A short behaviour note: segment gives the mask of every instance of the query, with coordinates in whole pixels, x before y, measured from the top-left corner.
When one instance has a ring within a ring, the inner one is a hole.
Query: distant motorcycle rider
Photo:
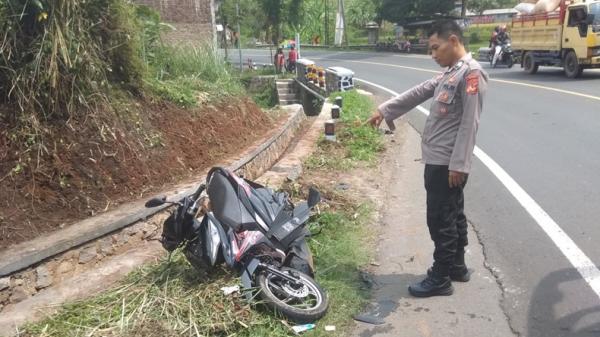
[[[500,31],[500,26],[496,26],[492,32],[492,34],[489,41],[489,48],[494,49],[496,44],[497,44],[497,37]]]
[[[507,27],[508,26],[504,25],[500,27],[495,27],[499,29],[498,30],[494,37],[493,33],[490,43],[493,47],[492,49],[493,53],[492,66],[495,67],[498,59],[501,53],[503,46],[507,44],[510,40],[510,37],[507,31]]]
[[[508,26],[504,25],[500,28],[500,30],[497,36],[497,43],[501,45],[507,43],[510,39],[510,37],[507,31],[507,27]]]

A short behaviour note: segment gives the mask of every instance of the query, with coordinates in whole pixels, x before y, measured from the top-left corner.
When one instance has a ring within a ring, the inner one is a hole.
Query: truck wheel
[[[573,79],[578,77],[581,76],[582,72],[583,72],[583,68],[579,63],[577,57],[577,56],[574,51],[569,51],[571,52],[568,52],[565,59],[564,68],[565,75],[569,78]]]
[[[539,66],[536,62],[535,64],[534,58],[531,52],[527,52],[529,53],[526,53],[524,58],[523,61],[524,69],[527,73],[532,74],[534,74],[538,72]]]

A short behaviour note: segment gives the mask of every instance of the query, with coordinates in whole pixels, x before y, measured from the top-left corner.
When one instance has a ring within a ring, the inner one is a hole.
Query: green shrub
[[[217,50],[208,45],[198,47],[183,47],[161,46],[154,49],[152,53],[153,56],[149,64],[149,73],[146,82],[155,93],[162,97],[187,106],[191,106],[198,92],[210,93],[213,99],[217,99],[232,95],[240,95],[245,92],[235,72],[223,59]],[[182,91],[179,95],[177,91]]]
[[[478,32],[472,32],[470,35],[469,43],[477,43],[481,42],[481,39]]]
[[[355,89],[347,92],[335,93],[331,95],[330,100],[333,101],[337,95],[343,97],[343,110],[341,116],[341,120],[344,126],[342,130],[338,135],[341,143],[348,149],[348,158],[352,160],[363,161],[373,164],[379,152],[383,151],[384,147],[382,136],[379,131],[364,123],[371,115],[374,110],[374,104],[370,97],[359,94]]]
[[[258,105],[263,108],[270,108],[275,107],[278,103],[278,99],[275,85],[270,83],[269,85],[265,85],[259,92],[252,95],[253,101]]]
[[[133,7],[122,0],[97,0],[92,2],[81,0],[4,0],[0,2],[0,31],[5,33],[1,36],[0,75],[0,100],[18,107],[16,114],[38,110],[43,117],[67,117],[81,106],[87,106],[99,99],[106,98],[104,94],[110,83],[124,86],[129,89],[138,88],[141,82],[143,66],[138,54],[139,44],[136,32],[137,27],[132,13]]]

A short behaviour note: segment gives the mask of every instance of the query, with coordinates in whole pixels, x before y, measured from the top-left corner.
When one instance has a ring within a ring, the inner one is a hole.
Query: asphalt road
[[[490,69],[484,64],[491,77],[478,136],[478,146],[502,167],[548,214],[596,266],[600,265],[600,245],[596,241],[600,236],[600,81],[600,71],[586,71],[580,80],[570,80],[564,77],[560,69],[542,68],[536,76],[527,75],[517,65],[512,69]],[[600,299],[556,245],[516,199],[481,161],[476,160],[466,192],[466,211],[469,219],[477,230],[489,268],[493,270],[503,291],[502,306],[514,331],[523,336],[600,336]],[[341,66],[353,70],[357,77],[386,87],[397,92],[401,92],[433,76],[442,69],[426,56],[367,52],[331,52],[306,50],[302,55],[324,66]],[[249,58],[256,62],[268,62],[269,50],[244,50],[244,62]],[[425,119],[423,113],[415,110],[408,115],[411,124],[420,132]],[[422,106],[429,108],[429,101]]]

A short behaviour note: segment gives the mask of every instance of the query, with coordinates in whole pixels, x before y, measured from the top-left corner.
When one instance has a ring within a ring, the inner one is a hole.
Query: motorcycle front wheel
[[[267,270],[262,271],[257,277],[257,284],[260,289],[260,296],[265,303],[292,321],[299,323],[311,323],[321,318],[326,314],[328,307],[328,299],[325,292],[312,278],[305,274],[296,270],[284,267],[280,271],[290,276],[296,280],[295,284],[288,280]]]

